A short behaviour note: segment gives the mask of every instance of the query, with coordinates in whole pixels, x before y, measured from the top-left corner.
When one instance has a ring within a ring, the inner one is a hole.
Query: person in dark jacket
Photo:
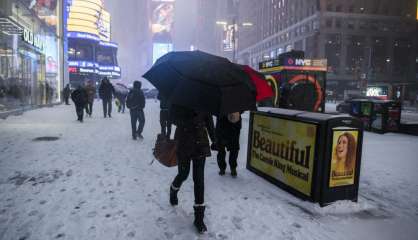
[[[160,116],[161,134],[164,136],[168,139],[169,139],[171,135],[171,131],[172,123],[170,119],[169,110],[169,106],[168,102],[166,98],[160,94],[158,94],[158,98],[160,101]]]
[[[131,121],[132,133],[132,137],[135,141],[138,137],[143,140],[142,132],[145,124],[145,117],[143,109],[145,108],[145,98],[143,93],[141,89],[141,85],[142,85],[140,81],[134,81],[133,85],[133,89],[129,92],[126,101],[127,106],[130,110]],[[137,127],[137,123],[138,121],[138,125]]]
[[[238,175],[236,170],[237,166],[237,160],[240,147],[239,138],[242,125],[242,121],[240,113],[233,113],[236,115],[230,114],[226,116],[221,116],[217,118],[216,126],[215,130],[216,136],[216,150],[218,150],[217,159],[218,165],[220,170],[218,175],[225,175],[225,171],[227,166],[225,161],[226,155],[226,150],[229,151],[229,163],[231,174],[234,178]]]
[[[88,99],[88,101],[86,105],[86,112],[91,118],[93,110],[93,105],[96,93],[96,88],[93,81],[89,80],[85,82],[87,83],[86,84],[85,89],[87,93]]]
[[[77,117],[78,117],[78,121],[83,122],[83,117],[84,109],[88,101],[88,98],[86,90],[81,86],[80,85],[77,89],[72,92],[71,97],[75,105],[76,109]]]
[[[112,85],[107,77],[104,77],[99,87],[99,96],[102,100],[103,106],[103,112],[105,119],[108,115],[109,119],[111,117],[112,105],[112,97],[114,96],[115,92],[113,85]]]
[[[205,208],[204,199],[204,175],[205,159],[211,155],[210,147],[208,137],[208,132],[213,132],[213,123],[212,116],[206,113],[199,112],[176,105],[172,105],[170,108],[170,115],[172,120],[176,126],[175,137],[174,139],[177,141],[177,151],[178,173],[170,187],[170,204],[174,206],[179,204],[177,194],[182,184],[188,177],[192,161],[193,163],[194,196],[195,198],[194,213],[195,217],[194,224],[198,232],[202,233],[207,231],[207,228],[203,220]]]
[[[119,102],[118,111],[119,113],[123,113],[125,112],[126,100],[127,96],[126,92],[115,92],[115,97]]]
[[[67,84],[63,90],[63,94],[64,100],[66,105],[70,105],[69,103],[69,99],[71,94],[71,90],[69,84]]]

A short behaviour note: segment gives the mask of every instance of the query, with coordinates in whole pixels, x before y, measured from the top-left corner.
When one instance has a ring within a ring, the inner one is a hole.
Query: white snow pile
[[[147,101],[144,141],[131,140],[129,113],[121,114],[114,111],[111,119],[102,117],[101,102],[95,102],[93,118],[86,118],[84,123],[77,122],[73,105],[39,109],[0,121],[0,240],[93,239],[107,240],[114,239],[177,239],[181,240],[198,239],[287,239],[291,240],[322,239],[366,239],[371,240],[394,239],[417,240],[418,233],[418,137],[392,133],[383,135],[365,132],[364,139],[358,203],[347,201],[340,201],[323,208],[316,204],[300,200],[245,169],[248,127],[248,115],[244,116],[237,179],[232,178],[228,170],[225,176],[219,176],[215,152],[206,160],[205,177],[205,201],[207,205],[205,219],[209,232],[203,235],[197,234],[193,226],[193,188],[192,173],[179,192],[179,206],[174,208],[169,204],[168,197],[169,186],[177,172],[176,168],[167,168],[156,162],[150,165],[155,138],[160,129],[159,120],[159,102]],[[42,139],[52,141],[33,141],[40,137],[58,137]]]

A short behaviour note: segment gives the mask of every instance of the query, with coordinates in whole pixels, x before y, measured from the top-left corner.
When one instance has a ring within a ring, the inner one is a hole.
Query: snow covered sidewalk
[[[413,240],[418,238],[418,137],[395,134],[380,135],[366,132],[364,139],[359,203],[343,201],[321,209],[319,205],[302,201],[274,186],[245,169],[248,125],[248,117],[244,118],[237,180],[230,177],[229,172],[223,177],[219,176],[215,155],[207,159],[205,176],[207,209],[205,219],[209,232],[204,235],[197,235],[193,226],[193,187],[191,175],[179,193],[179,206],[173,209],[168,202],[169,185],[178,170],[174,168],[169,169],[156,162],[150,165],[155,137],[160,128],[158,103],[152,100],[147,102],[144,141],[131,140],[129,113],[121,114],[114,112],[112,119],[102,117],[101,102],[96,102],[93,116],[81,124],[76,121],[74,106],[59,106],[27,112],[23,115],[0,121],[0,240],[93,239],[107,240],[114,239],[252,239],[398,239]],[[36,137],[53,136],[59,137],[58,141],[33,141]]]

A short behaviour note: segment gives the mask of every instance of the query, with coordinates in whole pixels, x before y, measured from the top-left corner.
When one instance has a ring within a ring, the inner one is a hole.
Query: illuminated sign
[[[22,0],[23,3],[40,19],[48,25],[51,26],[56,26],[58,21],[57,12],[57,0]]]
[[[76,38],[92,40],[96,41],[100,41],[100,38],[95,35],[87,33],[81,32],[68,32],[67,35],[68,38]]]
[[[92,68],[94,67],[98,68],[99,66],[100,65],[94,62],[82,61],[68,61],[68,66],[75,67],[88,67]]]
[[[67,30],[73,32],[80,32],[92,34],[98,38],[104,41],[110,41],[110,37],[111,33],[110,28],[110,15],[104,8],[104,6],[101,0],[72,0],[69,4],[69,16],[67,24]]]
[[[233,47],[234,41],[233,42],[234,36],[234,25],[224,26],[224,33],[223,46],[223,50],[226,51],[233,51]]]
[[[260,71],[281,70],[293,70],[320,71],[327,71],[327,59],[311,59],[291,58],[284,58],[283,60],[281,59],[273,59],[268,61],[260,62],[259,67]]]
[[[311,196],[315,150],[317,126],[313,124],[306,123],[283,119],[264,115],[254,114],[253,123],[251,133],[251,142],[249,142],[249,152],[250,156],[249,165],[253,168],[272,178],[281,182],[300,192],[307,196]]]
[[[78,72],[76,67],[69,67],[68,69],[69,73],[77,73]]]
[[[109,42],[100,41],[99,44],[99,45],[103,46],[108,47],[118,48],[118,44],[117,43]]]
[[[355,168],[357,157],[358,130],[345,129],[341,128],[334,128],[333,133],[332,158],[331,163],[330,176],[329,187],[333,187],[349,185],[353,185],[355,177]]]
[[[40,35],[35,34],[29,30],[25,28],[23,34],[23,41],[33,46],[41,51],[43,50],[44,46],[44,42],[41,38]]]
[[[371,87],[367,87],[366,97],[367,96],[377,97],[383,100],[388,100],[389,90],[387,86],[373,86]]]
[[[172,42],[171,32],[173,28],[174,22],[174,0],[152,0],[151,27],[151,31],[153,35],[153,42],[164,43],[168,43]]]

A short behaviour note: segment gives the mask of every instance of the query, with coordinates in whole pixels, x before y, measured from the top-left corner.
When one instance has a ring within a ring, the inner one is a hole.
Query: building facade
[[[197,20],[196,37],[195,44],[197,49],[210,53],[216,53],[219,48],[217,45],[216,36],[216,29],[218,26],[216,25],[218,4],[222,4],[215,0],[197,0]]]
[[[63,64],[64,62],[62,36],[63,32],[62,21],[62,1],[1,0],[0,3],[0,112],[3,115],[39,106],[51,104],[60,102],[60,94],[63,87],[64,71]]]
[[[241,0],[239,8],[239,20],[253,22],[254,28],[238,31],[238,58],[240,62],[257,67],[259,62],[273,58],[284,52],[292,50],[303,50],[307,58],[324,58],[328,59],[327,89],[336,92],[341,96],[344,90],[353,89],[364,89],[368,84],[389,83],[402,88],[402,98],[408,98],[416,93],[418,87],[415,78],[415,58],[416,44],[415,38],[416,11],[416,2],[408,0],[391,1],[387,0],[286,0],[265,0],[259,1]]]
[[[67,32],[66,36],[68,40],[68,68],[70,80],[70,84],[72,88],[83,85],[88,81],[94,81],[98,86],[102,78],[106,77],[117,81],[121,79],[121,68],[119,67],[117,55],[118,51],[118,44],[111,41],[111,15],[105,10],[105,6],[101,0],[73,0],[68,2],[66,8],[68,12],[67,25]]]

